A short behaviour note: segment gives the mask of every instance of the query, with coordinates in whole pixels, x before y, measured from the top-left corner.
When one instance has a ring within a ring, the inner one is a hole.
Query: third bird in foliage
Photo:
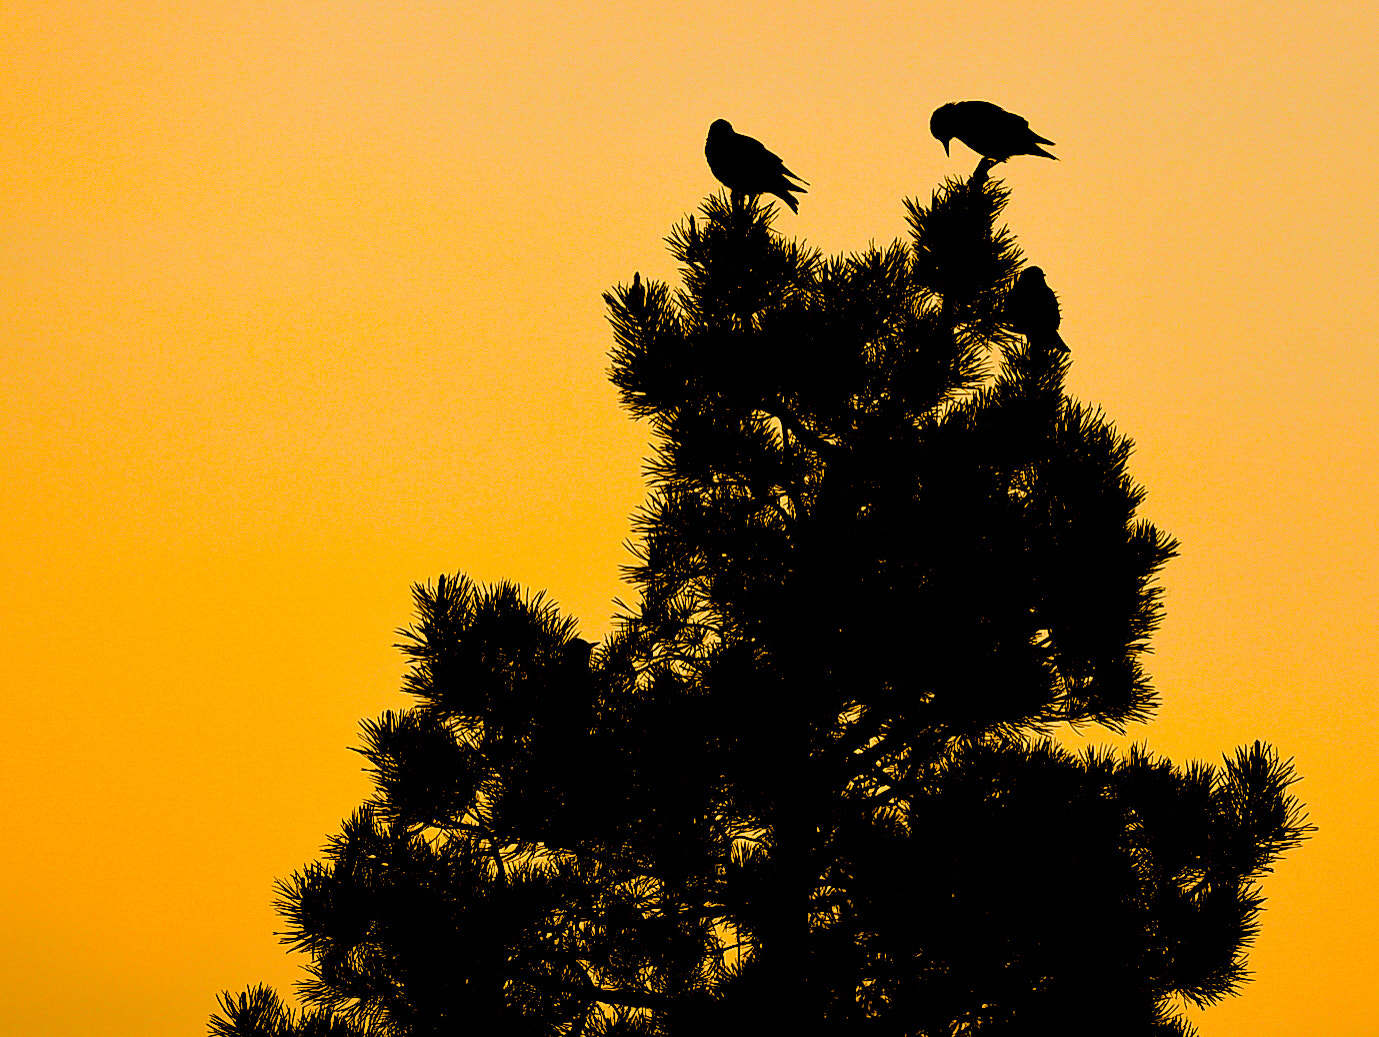
[[[930,125],[932,135],[942,143],[948,154],[952,138],[958,139],[974,151],[993,162],[1003,162],[1015,155],[1037,155],[1057,160],[1055,156],[1040,148],[1040,144],[1055,144],[1030,129],[1027,120],[990,102],[978,100],[969,100],[945,104],[933,112]]]
[[[798,212],[798,202],[790,192],[807,193],[803,188],[792,182],[808,183],[786,168],[782,160],[754,138],[736,133],[728,121],[720,119],[711,124],[705,146],[705,154],[712,174],[733,192],[749,195],[772,194],[782,199],[794,212]]]
[[[1031,346],[1045,346],[1065,353],[1070,352],[1058,332],[1061,318],[1057,296],[1047,284],[1041,268],[1032,266],[1023,270],[1007,294],[1004,309],[1005,322],[1025,337]]]

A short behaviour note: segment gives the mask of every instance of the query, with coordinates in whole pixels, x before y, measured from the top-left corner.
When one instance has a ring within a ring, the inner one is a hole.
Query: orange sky
[[[1014,191],[1008,223],[1062,297],[1074,395],[1100,404],[1139,445],[1132,471],[1150,489],[1143,513],[1184,542],[1164,581],[1168,611],[1151,664],[1164,703],[1158,721],[1133,733],[1174,758],[1210,758],[1260,736],[1296,758],[1316,835],[1266,882],[1270,898],[1245,995],[1195,1017],[1205,1037],[1379,1033],[1379,943],[1376,673],[1379,236],[1375,215],[1379,19],[1371,4],[911,3],[454,4],[404,1],[103,2],[0,5],[0,292],[3,605],[0,654],[9,724],[0,848],[0,1031],[10,1036],[202,1034],[217,991],[265,981],[289,988],[301,962],[278,949],[271,883],[308,861],[367,790],[356,755],[358,719],[404,705],[393,629],[409,621],[409,583],[451,570],[545,589],[595,637],[608,628],[647,436],[620,412],[605,374],[611,338],[598,294],[633,273],[673,279],[662,236],[715,185],[701,156],[707,123],[723,116],[779,153],[812,187],[779,227],[833,253],[904,234],[902,202],[976,163],[959,144],[951,161],[927,134],[928,112],[944,100],[982,96],[1028,116],[1062,160],[1017,159],[1000,171]]]

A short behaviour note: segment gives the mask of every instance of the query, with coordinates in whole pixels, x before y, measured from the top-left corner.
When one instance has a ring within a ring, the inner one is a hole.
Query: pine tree
[[[1062,724],[1115,730],[1150,718],[1156,701],[1141,662],[1162,610],[1155,578],[1176,544],[1135,512],[1144,494],[1125,471],[1132,445],[1101,413],[1065,395],[1069,354],[1015,334],[1001,309],[1023,259],[998,217],[1009,195],[997,180],[944,183],[927,206],[908,203],[912,240],[832,259],[782,239],[755,198],[713,196],[668,239],[684,275],[681,291],[641,279],[606,296],[616,337],[612,377],[627,407],[654,428],[653,493],[638,519],[639,555],[629,574],[640,596],[602,645],[592,646],[543,597],[450,575],[414,588],[417,620],[402,632],[415,706],[365,723],[363,749],[377,788],[315,862],[279,885],[286,942],[312,956],[299,1015],[264,987],[222,999],[215,1035],[696,1035],[724,1032],[866,1035],[1189,1033],[1181,1003],[1210,1004],[1238,988],[1261,902],[1258,879],[1308,832],[1287,762],[1258,741],[1215,765],[1175,766],[1143,750],[1070,752],[1049,736]]]

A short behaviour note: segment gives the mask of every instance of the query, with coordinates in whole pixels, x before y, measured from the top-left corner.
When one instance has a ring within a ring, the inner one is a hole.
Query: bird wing
[[[1002,109],[1000,112],[1003,119],[1005,129],[1014,134],[1019,134],[1033,143],[1054,145],[1054,142],[1037,134],[1029,128],[1028,120],[1016,114]]]
[[[758,140],[749,136],[738,134],[739,158],[762,175],[773,175],[782,174],[798,180],[802,179],[785,167],[782,159],[768,149]]]
[[[1012,133],[1030,133],[1028,120],[1014,113],[997,107],[997,111],[992,113],[993,123],[999,122],[1003,129]]]

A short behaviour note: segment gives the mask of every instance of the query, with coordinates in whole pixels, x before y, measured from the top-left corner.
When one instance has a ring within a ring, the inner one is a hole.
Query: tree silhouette
[[[1289,765],[1258,741],[1216,765],[1175,766],[1144,751],[1070,753],[1048,737],[1058,724],[1098,724],[1117,732],[1152,715],[1155,700],[1141,661],[1161,611],[1155,575],[1176,550],[1171,538],[1134,515],[1143,493],[1125,472],[1131,445],[1100,413],[1065,396],[1069,354],[1032,345],[1005,322],[1005,300],[1022,258],[998,218],[1008,194],[998,181],[946,181],[927,207],[908,202],[912,240],[829,259],[776,235],[772,207],[718,194],[670,235],[684,289],[641,279],[606,296],[616,337],[612,376],[626,405],[655,430],[654,489],[638,519],[639,557],[629,573],[641,597],[601,645],[592,647],[543,597],[450,575],[414,589],[417,618],[402,634],[413,707],[365,723],[363,748],[377,788],[315,862],[279,885],[286,942],[312,956],[299,1015],[264,987],[221,999],[212,1034],[696,1035],[732,1032],[857,1035],[1191,1033],[1178,1009],[1216,1001],[1240,985],[1261,902],[1257,879],[1307,832]]]

